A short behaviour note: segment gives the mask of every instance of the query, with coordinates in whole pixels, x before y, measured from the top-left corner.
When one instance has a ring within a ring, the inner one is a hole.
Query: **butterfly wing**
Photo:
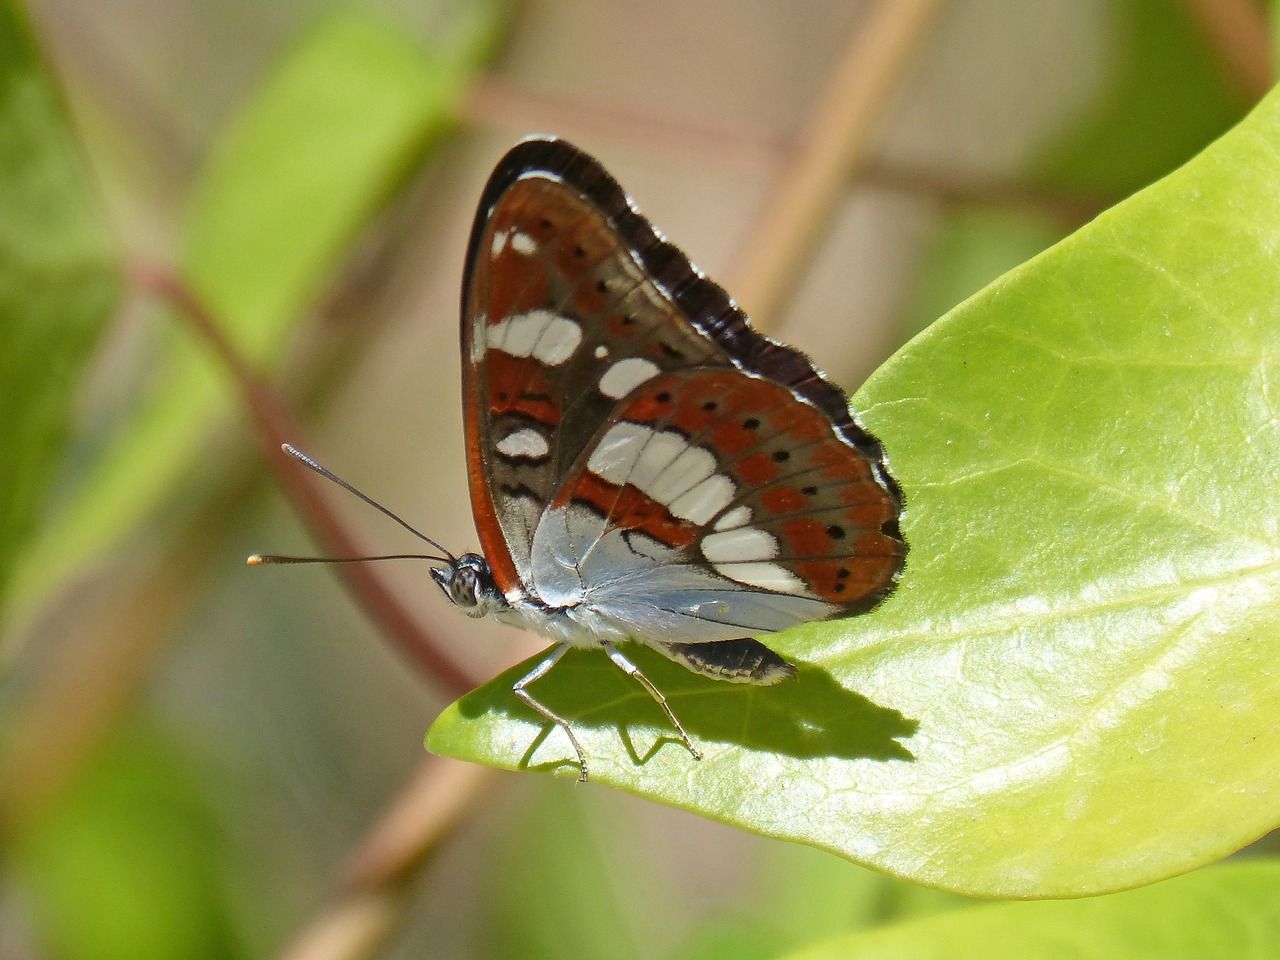
[[[595,161],[561,140],[534,140],[521,142],[500,161],[482,195],[470,241],[463,290],[462,328],[464,407],[471,498],[482,545],[500,590],[515,597],[531,582],[530,552],[536,527],[556,489],[628,388],[651,372],[718,360],[717,347],[686,324],[674,322],[672,306],[646,275],[646,266],[632,255],[618,225],[627,224],[627,237],[651,247],[660,242],[650,226],[632,210],[621,190]]]
[[[871,607],[893,589],[906,551],[897,527],[901,496],[884,466],[880,444],[851,420],[844,392],[824,379],[803,355],[754,332],[730,298],[652,228],[600,164],[561,140],[530,140],[517,145],[498,166],[486,189],[472,237],[464,293],[464,386],[472,500],[483,545],[502,591],[570,611],[586,629],[622,635],[651,644],[705,672],[714,672],[679,652]]]
[[[616,410],[553,499],[534,539],[533,574],[540,594],[564,602],[579,595],[607,616],[626,624],[629,635],[655,645],[670,641],[712,641],[780,630],[795,623],[867,610],[890,591],[902,563],[903,547],[896,534],[897,502],[861,451],[845,442],[826,416],[779,384],[732,369],[695,368],[664,373],[641,385]]]

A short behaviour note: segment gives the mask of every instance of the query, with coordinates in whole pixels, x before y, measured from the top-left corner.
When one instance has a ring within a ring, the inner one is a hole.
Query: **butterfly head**
[[[471,618],[481,618],[508,605],[506,599],[496,586],[487,560],[479,554],[467,553],[443,566],[431,568],[431,576],[449,599]]]

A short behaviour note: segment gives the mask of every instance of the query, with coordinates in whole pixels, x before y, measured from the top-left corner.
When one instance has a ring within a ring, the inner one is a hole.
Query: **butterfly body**
[[[433,568],[432,575],[447,597],[470,617],[477,618],[490,616],[502,623],[519,628],[531,630],[557,642],[579,647],[597,647],[608,641],[622,642],[633,638],[626,630],[606,621],[594,606],[579,599],[561,598],[561,603],[552,605],[536,596],[517,596],[510,599],[495,587],[487,561],[480,554],[468,553],[446,566]]]
[[[468,250],[462,309],[463,400],[471,499],[484,556],[469,554],[432,571],[438,585],[467,613],[534,630],[556,642],[549,656],[515,686],[517,695],[570,736],[584,780],[587,762],[569,724],[524,690],[572,647],[601,647],[659,701],[691,752],[698,754],[664,699],[614,645],[628,640],[648,645],[697,672],[723,680],[767,685],[792,675],[794,667],[754,638],[798,623],[866,611],[893,590],[906,552],[897,524],[902,501],[878,442],[849,417],[847,397],[798,352],[754,332],[727,294],[703,275],[637,212],[622,189],[595,160],[560,139],[523,140],[500,161],[482,195]]]

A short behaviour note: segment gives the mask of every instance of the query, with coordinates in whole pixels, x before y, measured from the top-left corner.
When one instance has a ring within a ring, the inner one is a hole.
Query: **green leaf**
[[[709,925],[699,932],[696,937],[676,954],[676,960],[775,960],[780,952],[772,930],[752,920],[739,918]]]
[[[1271,76],[1273,80],[1280,79],[1280,65],[1274,52],[1280,48],[1280,0],[1267,0],[1266,7],[1266,16],[1268,22],[1272,53],[1272,61]]]
[[[825,852],[791,844],[775,844],[759,897],[760,905],[753,913],[758,916],[770,916],[785,937],[785,943],[793,948],[820,938],[872,927],[889,921],[952,909],[975,902],[946,892],[913,884],[854,866]]]
[[[487,932],[481,955],[492,960],[591,960],[603,957],[632,960],[655,955],[654,937],[643,932],[654,916],[661,915],[662,874],[634,837],[617,835],[610,807],[597,797],[563,798],[543,789],[522,793],[518,810],[496,846],[495,863],[489,866],[490,883],[480,927]],[[626,885],[616,883],[617,877],[626,877]]]
[[[25,20],[14,0],[0,0],[0,189],[0,377],[0,504],[0,595],[8,586],[16,553],[31,536],[61,454],[80,380],[94,343],[117,298],[119,285],[111,244],[59,96],[42,63]]]
[[[985,960],[992,957],[1015,957],[1028,960],[1264,960],[1280,955],[1280,865],[1270,861],[1212,868],[1141,889],[1089,900],[995,905],[953,912],[840,938],[786,955],[788,960]]]
[[[677,955],[678,960],[716,960],[720,958],[776,958],[801,946],[908,917],[948,910],[974,901],[862,869],[822,851],[793,844],[777,844],[760,847],[763,855],[751,873],[744,873],[739,882],[740,891],[717,914],[710,917]]]
[[[804,664],[797,679],[769,688],[745,688],[702,678],[641,649],[635,657],[706,752],[698,764],[679,745],[646,693],[594,651],[574,654],[533,687],[541,701],[572,720],[598,781],[769,835],[820,846],[890,873],[951,890],[989,896],[1050,897],[1114,890],[1161,879],[1217,859],[1280,824],[1277,628],[1280,581],[1280,417],[1272,362],[1280,348],[1280,96],[1273,93],[1237,128],[1179,171],[1130,199],[960,306],[893,357],[854,398],[863,422],[883,440],[908,502],[902,525],[911,548],[902,584],[891,599],[866,616],[796,628],[768,642]],[[436,752],[501,766],[576,773],[566,739],[521,705],[509,690],[524,664],[460,700],[435,721],[426,742]]]
[[[182,271],[213,313],[236,319],[242,347],[256,357],[274,348],[283,319],[290,319],[317,294],[342,253],[373,212],[421,161],[427,147],[446,129],[473,63],[446,50],[428,51],[395,26],[364,12],[346,11],[324,18],[302,41],[217,144],[193,199]]]
[[[476,6],[454,41],[436,52],[423,49],[398,28],[366,13],[352,11],[327,16],[303,37],[216,143],[198,184],[189,217],[182,272],[241,353],[261,367],[279,356],[293,327],[316,298],[348,245],[448,126],[464,83],[493,36],[500,4]],[[29,559],[22,590],[30,603],[86,560],[102,552],[155,508],[196,463],[210,427],[237,407],[220,367],[205,346],[184,332],[170,338],[171,351],[153,378],[152,389],[127,430],[109,448]]]
[[[1184,5],[1158,0],[1128,0],[1104,5],[1112,53],[1107,58],[1107,71],[1097,97],[1076,124],[1046,148],[1034,165],[1043,183],[1113,194],[1131,191],[1168,172],[1225,130],[1245,111],[1238,94],[1230,85],[1222,60]]]

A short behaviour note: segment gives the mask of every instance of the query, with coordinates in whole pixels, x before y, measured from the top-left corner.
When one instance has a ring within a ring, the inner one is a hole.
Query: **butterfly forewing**
[[[473,235],[463,314],[465,407],[473,504],[484,545],[501,588],[508,592],[527,576],[528,554],[543,507],[617,403],[637,384],[660,371],[696,364],[728,362],[713,342],[679,319],[672,302],[658,289],[599,207],[553,169],[525,170],[500,166],[489,186]],[[486,529],[502,531],[502,543],[486,536]]]
[[[868,609],[891,590],[906,550],[896,530],[900,496],[884,468],[879,444],[851,421],[843,392],[822,378],[803,355],[753,332],[726,294],[653,230],[599,164],[562,141],[533,140],[514,147],[490,179],[473,232],[464,291],[464,380],[472,498],[484,548],[503,592],[569,610],[588,604],[600,623],[655,646],[720,641],[782,629],[797,622]]]

